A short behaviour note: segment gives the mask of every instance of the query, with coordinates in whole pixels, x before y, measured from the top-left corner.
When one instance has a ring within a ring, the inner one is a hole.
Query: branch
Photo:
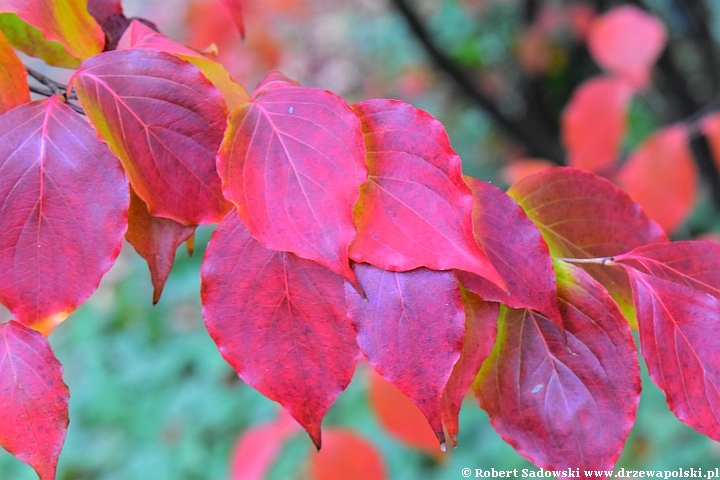
[[[696,38],[698,47],[705,61],[708,72],[708,77],[712,85],[713,94],[718,94],[720,91],[720,60],[718,56],[718,52],[708,24],[710,17],[706,3],[698,0],[684,0],[684,4],[693,25],[690,29],[690,34]]]
[[[53,80],[41,73],[33,69],[26,66],[26,69],[29,75],[40,83],[44,85],[54,94],[64,94],[68,87],[64,85]]]
[[[430,58],[436,63],[438,67],[451,77],[465,94],[469,98],[488,113],[501,127],[509,136],[525,146],[527,153],[531,156],[543,157],[558,164],[564,164],[564,151],[553,135],[545,133],[547,129],[542,123],[533,121],[527,117],[522,121],[514,121],[503,114],[492,99],[479,90],[459,65],[455,62],[439,48],[417,14],[409,5],[407,0],[391,0],[398,11],[402,14],[416,37],[422,44]]]
[[[33,85],[29,85],[29,90],[33,93],[47,97],[50,97],[54,95],[59,95],[64,103],[81,115],[85,115],[84,110],[79,106],[68,101],[68,98],[77,98],[74,93],[69,93],[66,85],[57,82],[37,71],[28,67],[25,67],[29,75],[47,88],[38,87]]]

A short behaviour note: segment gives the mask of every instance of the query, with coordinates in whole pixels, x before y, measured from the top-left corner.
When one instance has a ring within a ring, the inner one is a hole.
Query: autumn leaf
[[[48,99],[25,104],[0,116],[0,197],[4,199],[0,214],[0,280],[0,300],[19,322],[47,334],[95,291],[103,275],[113,264],[120,251],[127,224],[128,193],[127,180],[117,159],[97,137],[91,126],[56,96]]]
[[[441,459],[443,454],[441,450],[436,436],[429,424],[425,416],[412,400],[395,386],[386,380],[379,374],[370,369],[368,381],[368,401],[381,426],[394,438],[410,448],[418,450],[437,459]]]
[[[361,188],[355,216],[358,232],[350,248],[351,259],[359,263],[365,262],[390,271],[407,271],[421,266],[436,270],[460,269],[482,276],[501,288],[505,287],[503,280],[478,245],[473,235],[472,225],[473,195],[462,177],[460,157],[452,150],[443,125],[427,113],[403,102],[391,100],[368,100],[352,106],[360,117],[366,144],[369,179]]]
[[[314,480],[383,480],[387,478],[386,472],[381,455],[377,448],[371,443],[358,434],[349,429],[335,427],[326,429],[323,436],[323,449],[318,452],[310,452],[310,477]]]
[[[552,168],[527,177],[511,187],[507,193],[516,200],[539,229],[548,245],[551,255],[556,257],[577,258],[608,257],[621,254],[643,245],[667,241],[667,237],[660,226],[647,218],[640,207],[630,199],[628,195],[608,181],[591,173],[572,168]],[[630,287],[627,277],[621,268],[583,263],[582,267],[604,286],[618,303],[629,321],[634,322],[634,312]]]
[[[33,467],[42,480],[54,480],[59,456],[65,437],[68,424],[68,409],[69,391],[62,378],[62,367],[53,353],[45,337],[33,330],[14,321],[0,324],[0,426],[0,444],[19,459]]]
[[[126,31],[120,39],[117,46],[117,50],[127,50],[141,48],[149,48],[172,54],[195,65],[222,94],[227,106],[230,110],[249,99],[248,95],[244,88],[232,80],[226,69],[222,65],[187,47],[174,41],[150,28],[138,20],[132,20]]]
[[[458,278],[466,288],[487,300],[503,303],[514,308],[531,308],[543,313],[554,321],[557,326],[563,328],[558,308],[555,276],[551,259],[547,245],[540,232],[513,198],[488,183],[469,177],[464,177],[472,192],[474,201],[473,220],[473,228],[477,242],[507,285],[508,292],[504,292],[484,278],[467,272],[456,271]]]
[[[689,144],[688,132],[685,126],[678,124],[659,131],[641,144],[630,157],[618,173],[617,182],[632,199],[641,205],[648,216],[660,224],[668,233],[672,233],[679,227],[690,212],[694,204],[698,186],[699,174]]]
[[[149,267],[154,288],[153,297],[154,305],[158,302],[164,286],[172,267],[177,249],[182,243],[190,239],[194,234],[196,226],[185,226],[169,219],[152,216],[149,212],[146,204],[130,189],[131,197],[129,210],[128,229],[125,236],[128,241],[147,262]]]
[[[11,46],[0,30],[0,114],[5,112],[30,101],[30,94],[27,82],[27,71]]]
[[[366,301],[352,287],[346,286],[348,314],[357,332],[357,342],[365,356],[376,371],[410,398],[420,409],[426,417],[440,443],[445,442],[440,413],[442,392],[460,355],[465,322],[465,316],[458,282],[453,272],[442,272],[421,268],[406,272],[392,272],[383,270],[368,264],[358,264],[353,267],[358,278],[367,295]]]
[[[665,26],[656,18],[633,5],[622,5],[611,10],[603,15],[596,18],[591,25],[588,35],[588,47],[593,57],[600,66],[613,73],[626,79],[639,88],[645,87],[650,79],[650,72],[665,46],[666,38]]]
[[[208,246],[201,271],[203,314],[206,326],[222,355],[244,381],[271,399],[279,402],[307,430],[316,446],[320,448],[320,425],[323,417],[335,399],[350,383],[359,353],[352,326],[347,317],[343,278],[313,261],[302,259],[291,253],[267,249],[252,237],[235,212],[230,212],[216,230]]]
[[[617,306],[600,285],[579,268],[556,261],[560,309],[564,322],[566,336],[546,317],[534,311],[501,307],[497,342],[490,356],[483,365],[473,387],[481,407],[487,411],[493,425],[502,437],[522,455],[539,467],[550,470],[575,469],[612,470],[634,421],[640,393],[640,378],[635,345],[629,328]]]
[[[237,28],[241,38],[245,38],[245,29],[243,13],[242,4],[242,0],[220,0],[222,4],[226,6],[231,15],[234,22]]]
[[[39,57],[50,65],[69,68],[77,68],[83,60],[102,52],[105,40],[104,35],[98,24],[87,12],[87,0],[3,0],[0,4],[0,28],[12,45],[29,55]]]
[[[624,266],[630,278],[637,311],[641,349],[651,378],[665,393],[670,410],[681,420],[716,441],[720,441],[720,373],[717,367],[720,363],[714,335],[708,334],[720,328],[720,292],[718,288],[720,277],[720,245],[714,242],[686,241],[666,244],[650,245],[616,257],[614,261]]]
[[[621,79],[609,77],[595,77],[583,83],[576,89],[561,116],[561,130],[563,142],[567,150],[567,163],[571,166],[599,173],[612,171],[619,157],[620,148],[628,127],[627,114],[633,91],[631,85]]]
[[[85,112],[101,136],[122,161],[134,190],[145,203],[153,216],[168,218],[184,225],[199,225],[219,222],[231,206],[222,196],[220,179],[215,166],[215,154],[220,144],[225,127],[227,112],[223,98],[195,66],[170,54],[149,49],[105,52],[87,60],[71,79]]]
[[[243,432],[239,438],[231,456],[230,480],[265,480],[273,464],[281,453],[283,445],[299,428],[298,423],[282,409],[278,418],[270,422],[254,425]]]
[[[461,353],[442,394],[442,404],[441,417],[453,445],[457,447],[457,437],[459,430],[458,418],[462,402],[476,377],[482,364],[491,353],[496,339],[499,304],[487,302],[471,292],[463,290],[463,302],[465,310],[465,330]]]
[[[253,236],[268,248],[292,252],[301,257],[316,261],[354,283],[356,279],[349,265],[348,246],[356,234],[352,218],[352,209],[359,195],[358,189],[367,177],[364,146],[358,118],[341,97],[322,89],[303,87],[275,72],[266,77],[256,89],[250,102],[241,105],[230,114],[228,129],[219,152],[217,162],[225,196],[237,205],[239,214]]]

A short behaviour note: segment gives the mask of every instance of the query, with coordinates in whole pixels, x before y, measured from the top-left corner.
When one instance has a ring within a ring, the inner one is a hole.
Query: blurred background
[[[612,178],[651,133],[680,121],[686,121],[696,176],[686,208],[667,230],[675,238],[714,237],[720,228],[720,180],[712,153],[712,139],[701,136],[693,122],[715,109],[720,89],[720,60],[716,45],[720,29],[720,2],[687,0],[606,1],[506,0],[244,0],[246,39],[241,41],[228,14],[217,0],[128,0],[123,3],[126,15],[151,19],[165,35],[199,50],[216,45],[219,59],[249,92],[268,71],[278,70],[308,86],[322,87],[342,94],[349,102],[378,97],[402,99],[430,112],[445,125],[453,146],[463,159],[465,173],[505,186],[540,165],[566,163],[561,130],[561,115],[579,84],[603,71],[588,52],[585,39],[595,17],[620,4],[632,3],[652,13],[665,25],[668,40],[647,84],[628,102],[626,128],[613,165],[600,172]],[[71,391],[69,432],[59,463],[59,480],[231,480],[234,450],[241,440],[239,463],[261,454],[267,458],[267,479],[311,479],[314,454],[308,435],[291,427],[273,451],[263,444],[268,435],[247,436],[278,418],[278,406],[241,382],[220,355],[203,327],[199,295],[199,268],[212,228],[199,228],[192,258],[182,246],[158,306],[152,307],[152,287],[147,266],[128,243],[92,298],[53,332],[50,341],[65,369],[64,378]],[[443,455],[422,420],[361,364],[352,383],[326,416],[324,427],[351,429],[370,445],[388,479],[458,479],[462,468],[534,468],[498,437],[475,401],[469,396],[461,412],[459,446]],[[617,467],[636,469],[715,468],[720,462],[720,446],[679,422],[667,409],[664,396],[645,376],[638,418]],[[37,478],[30,468],[0,450],[0,479],[17,480]],[[399,428],[386,418],[407,413]]]

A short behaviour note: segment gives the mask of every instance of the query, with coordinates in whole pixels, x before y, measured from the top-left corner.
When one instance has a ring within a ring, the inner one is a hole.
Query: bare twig
[[[47,88],[38,87],[33,85],[29,85],[30,91],[39,95],[50,97],[54,95],[59,95],[64,103],[81,115],[85,115],[84,110],[79,106],[68,101],[69,98],[73,99],[77,99],[77,97],[73,91],[69,92],[67,86],[53,80],[41,73],[33,69],[26,67],[29,75]]]
[[[67,86],[53,80],[41,73],[29,67],[25,67],[29,75],[36,80],[47,87],[54,94],[63,94],[67,90]]]
[[[523,145],[530,156],[543,157],[558,164],[564,164],[564,152],[558,141],[541,122],[535,121],[529,116],[521,120],[513,120],[503,114],[493,100],[477,88],[475,84],[459,65],[443,52],[435,42],[419,17],[409,4],[408,0],[392,0],[392,2],[405,19],[416,37],[421,42],[427,53],[440,69],[449,75],[465,94],[492,117],[508,135]]]

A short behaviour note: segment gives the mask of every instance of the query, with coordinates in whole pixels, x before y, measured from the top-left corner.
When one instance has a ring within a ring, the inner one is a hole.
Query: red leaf
[[[557,262],[558,288],[567,339],[566,343],[561,331],[547,318],[530,310],[514,310],[503,306],[500,313],[498,341],[491,355],[483,365],[474,388],[480,404],[488,413],[495,428],[522,455],[541,468],[552,470],[575,469],[611,470],[620,454],[624,443],[634,421],[640,390],[640,378],[635,345],[629,328],[614,302],[598,284],[579,268]]]
[[[411,447],[421,451],[436,458],[441,458],[442,452],[439,448],[437,438],[429,425],[425,416],[410,398],[409,398],[396,387],[374,371],[370,371],[368,389],[369,401],[381,425],[396,438]]]
[[[441,394],[460,355],[465,319],[459,285],[453,273],[434,271],[422,268],[406,272],[389,272],[367,264],[357,264],[354,268],[359,280],[367,295],[366,301],[353,289],[346,285],[348,313],[358,333],[357,340],[360,348],[375,370],[414,401],[427,418],[440,443],[444,445],[444,436],[440,414],[441,406]]]
[[[383,480],[387,478],[381,455],[372,444],[351,430],[339,428],[329,428],[324,433],[323,449],[318,452],[311,452],[310,464],[311,478],[315,480]]]
[[[720,266],[717,261],[720,257],[720,244],[708,241],[678,241],[676,242],[643,246],[625,254],[614,257],[614,261],[630,267],[643,273],[667,281],[684,285],[688,287],[714,296],[720,300]]]
[[[365,153],[359,120],[342,98],[328,91],[300,86],[275,72],[264,79],[256,89],[250,102],[237,107],[230,116],[228,130],[218,155],[218,170],[223,180],[224,195],[238,206],[239,214],[253,235],[268,248],[292,252],[301,257],[316,261],[351,281],[356,281],[348,261],[348,246],[356,233],[351,211],[358,197],[359,186],[366,180]]]
[[[87,0],[87,9],[91,16],[101,25],[111,16],[117,14],[123,14],[123,9],[120,0]]]
[[[280,453],[284,442],[299,428],[298,423],[282,409],[280,415],[275,421],[253,426],[243,432],[238,441],[231,456],[230,480],[265,480],[274,462]],[[327,430],[325,440],[327,445]]]
[[[195,66],[166,53],[148,49],[107,52],[87,60],[71,79],[86,113],[100,135],[122,161],[135,191],[145,202],[153,216],[168,218],[185,225],[211,224],[221,220],[230,207],[222,196],[221,185],[215,166],[215,154],[220,144],[225,127],[227,111],[222,97]]]
[[[633,5],[624,5],[613,9],[604,15],[595,18],[591,26],[588,37],[588,46],[593,57],[599,65],[617,75],[621,76],[630,81],[637,87],[643,87],[649,82],[651,69],[659,57],[665,45],[666,39],[665,27],[660,21]]]
[[[148,48],[172,54],[195,65],[221,92],[229,109],[235,108],[239,104],[248,100],[248,95],[242,86],[234,82],[225,68],[221,64],[210,59],[183,45],[178,43],[159,33],[137,20],[133,20],[117,44],[117,50],[125,50],[141,48]]]
[[[0,325],[0,428],[0,444],[19,459],[33,467],[42,480],[54,480],[59,455],[64,442],[68,423],[68,409],[69,391],[62,379],[62,367],[55,357],[46,339],[40,334],[14,321]]]
[[[595,77],[585,82],[575,90],[562,115],[561,121],[562,137],[568,153],[567,162],[571,166],[597,172],[605,172],[612,168],[618,157],[621,145],[627,129],[627,112],[634,89],[624,81],[609,77]]]
[[[387,270],[404,271],[423,266],[436,270],[459,269],[475,273],[486,278],[502,288],[504,283],[476,242],[472,230],[473,195],[462,177],[460,157],[452,150],[443,125],[427,113],[403,102],[391,100],[370,100],[353,105],[362,122],[368,156],[369,181],[363,185],[356,210],[357,235],[350,248],[351,258],[357,262],[367,262]]]
[[[475,204],[473,214],[473,228],[477,241],[507,285],[509,292],[505,292],[482,277],[469,273],[457,271],[458,278],[465,287],[487,300],[499,302],[515,308],[529,308],[537,310],[552,319],[557,326],[563,328],[558,308],[555,276],[548,248],[538,229],[514,200],[499,189],[489,184],[470,177],[465,178],[472,191]]]
[[[0,30],[0,114],[5,112],[30,101],[30,94],[27,82],[27,71],[2,32]]]
[[[453,446],[457,446],[457,437],[459,429],[458,418],[462,402],[474,380],[482,364],[489,355],[495,343],[497,330],[498,304],[487,302],[471,292],[463,291],[463,300],[466,317],[462,351],[442,394],[442,407],[441,414],[443,422],[449,434]]]
[[[668,405],[680,420],[715,440],[720,442],[720,422],[717,417],[720,412],[720,377],[716,369],[720,361],[715,340],[708,337],[708,332],[717,330],[720,316],[720,302],[715,298],[698,292],[685,286],[654,278],[632,270],[628,270],[635,297],[642,350],[651,378],[666,393]]]
[[[510,188],[507,193],[517,201],[540,230],[549,247],[551,255],[558,257],[581,258],[607,257],[624,253],[643,245],[668,241],[661,227],[646,217],[641,208],[624,193],[610,182],[587,172],[570,168],[553,168],[525,178]],[[603,285],[618,302],[626,315],[632,320],[632,295],[627,277],[620,268],[615,269],[597,265],[582,265],[584,269]]]
[[[718,288],[720,277],[720,245],[710,242],[690,241],[642,247],[617,257],[616,261],[625,266],[631,280],[637,311],[641,348],[651,378],[666,394],[669,407],[679,419],[716,441],[720,441],[720,374],[720,353],[714,333],[720,328],[720,292]]]
[[[359,353],[351,323],[347,318],[343,279],[315,262],[302,259],[290,253],[271,250],[264,247],[252,237],[235,212],[230,212],[215,232],[209,244],[201,271],[203,311],[206,326],[225,360],[232,365],[242,379],[269,398],[282,404],[297,421],[307,430],[316,446],[320,449],[320,425],[324,415],[337,396],[346,388],[351,379]]]
[[[128,195],[127,180],[117,160],[97,137],[91,126],[56,97],[19,106],[0,117],[0,198],[4,198],[0,213],[0,300],[19,321],[47,335],[96,289],[102,276],[113,264],[120,251],[127,222]]]
[[[245,35],[245,31],[243,14],[242,5],[242,0],[221,0],[221,3],[226,6],[230,13],[241,37],[244,39]]]
[[[677,229],[692,209],[696,195],[698,179],[698,172],[689,146],[688,133],[684,125],[676,125],[661,130],[640,145],[618,173],[617,182],[630,196],[635,201],[641,205],[650,218],[656,221],[669,233]]]
[[[173,264],[177,248],[194,234],[196,227],[191,225],[187,227],[172,220],[150,215],[146,205],[131,188],[128,229],[125,236],[135,249],[148,263],[154,288],[153,299],[154,305],[158,302],[164,286]]]

